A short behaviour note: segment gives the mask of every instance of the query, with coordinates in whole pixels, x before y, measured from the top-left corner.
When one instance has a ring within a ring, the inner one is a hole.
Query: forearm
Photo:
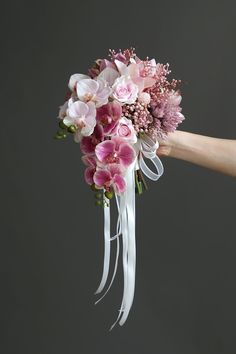
[[[181,131],[177,131],[174,133],[170,134],[168,141],[169,147],[169,156],[187,161],[204,167],[218,171],[222,173],[230,175],[236,177],[236,140],[230,140],[214,138],[186,132]]]

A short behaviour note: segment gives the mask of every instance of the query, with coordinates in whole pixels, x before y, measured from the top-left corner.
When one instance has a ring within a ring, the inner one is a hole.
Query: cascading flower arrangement
[[[104,262],[102,280],[95,294],[101,293],[104,289],[108,279],[110,263],[110,250],[112,241],[116,240],[117,249],[114,269],[110,283],[103,295],[96,303],[104,297],[110,288],[114,280],[118,264],[120,245],[120,238],[122,242],[124,285],[122,302],[118,317],[113,326],[118,322],[122,326],[127,318],[133,301],[135,285],[136,246],[135,241],[135,192],[141,193],[146,184],[143,175],[155,181],[163,174],[163,166],[155,151],[159,148],[158,139],[164,139],[177,128],[184,118],[180,108],[181,96],[178,86],[181,81],[173,79],[169,81],[167,77],[170,72],[168,64],[156,63],[155,59],[140,60],[137,56],[133,47],[122,51],[110,50],[109,59],[98,59],[88,71],[88,75],[80,74],[71,75],[68,86],[70,90],[63,105],[59,108],[59,125],[60,129],[56,134],[56,139],[64,139],[68,132],[74,135],[75,142],[79,143],[83,154],[82,160],[86,166],[84,176],[87,183],[95,192],[96,204],[104,206]],[[111,237],[110,224],[110,205],[113,196],[116,202],[118,213],[116,234]],[[148,159],[154,164],[154,172],[147,165],[144,159]]]

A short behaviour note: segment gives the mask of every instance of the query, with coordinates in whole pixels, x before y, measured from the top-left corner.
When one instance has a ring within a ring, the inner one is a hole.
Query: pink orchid
[[[80,100],[87,103],[88,102],[94,102],[96,106],[96,107],[100,107],[108,102],[108,98],[111,92],[111,90],[108,85],[106,81],[101,78],[96,80],[90,79],[91,78],[87,79],[83,79],[78,82],[76,87],[77,93],[79,100]]]
[[[105,169],[99,168],[96,171],[93,177],[94,183],[99,187],[103,187],[108,190],[111,186],[112,187],[116,193],[123,193],[125,190],[126,184],[121,172],[123,172],[119,164],[111,164],[105,167]]]
[[[120,75],[117,70],[111,67],[106,67],[105,69],[101,71],[102,72],[98,75],[98,79],[102,79],[110,85],[108,86],[112,86],[113,85],[115,81]]]
[[[104,134],[109,135],[111,134],[114,129],[117,125],[117,123],[120,118],[122,114],[122,109],[121,105],[117,102],[113,101],[115,102],[109,102],[108,104],[101,107],[97,109],[97,120],[99,123],[103,125],[104,133]]]
[[[96,109],[94,103],[90,102],[86,103],[79,101],[70,101],[69,106],[67,110],[67,115],[63,120],[63,121],[67,126],[74,125],[78,128],[76,133],[76,137],[79,141],[81,136],[87,136],[91,135],[93,131],[96,124]]]
[[[107,140],[102,142],[96,146],[95,151],[95,153],[99,161],[105,164],[116,163],[120,164],[125,167],[127,167],[134,161],[136,153],[132,146],[128,143],[121,139],[114,136],[111,140]]]
[[[154,85],[156,81],[153,77],[156,71],[156,63],[154,59],[150,61],[150,69],[148,73],[148,75],[145,71],[144,64],[143,62],[138,60],[139,61],[132,60],[132,63],[128,66],[123,63],[119,61],[115,60],[116,65],[122,77],[123,76],[130,77],[133,83],[137,85],[139,93],[143,91],[145,89]]]
[[[105,59],[101,59],[103,60],[100,60],[100,71],[102,71],[106,68],[111,68],[116,70],[117,72],[116,65],[114,63],[109,60]]]
[[[84,172],[84,177],[87,184],[91,185],[95,182],[93,180],[94,174],[96,170],[96,160],[94,156],[95,155],[84,155],[83,157],[82,155],[82,160],[85,164],[87,167]]]
[[[93,134],[89,136],[85,136],[81,138],[80,145],[81,151],[86,154],[94,153],[96,145],[102,141],[103,141],[104,137],[103,127],[99,124],[97,124],[94,129]]]
[[[77,88],[76,87],[77,82],[78,82],[83,79],[87,79],[91,78],[87,75],[81,74],[74,74],[70,77],[68,85],[71,91],[73,91]]]

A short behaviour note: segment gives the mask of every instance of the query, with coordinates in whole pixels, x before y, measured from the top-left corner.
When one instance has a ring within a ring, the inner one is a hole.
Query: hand
[[[172,145],[172,135],[175,133],[170,133],[166,139],[165,140],[161,139],[158,139],[159,144],[159,148],[157,149],[156,154],[161,157],[162,156],[166,157],[171,155]]]
[[[156,152],[157,156],[167,156],[175,158],[199,165],[231,176],[236,177],[236,140],[224,139],[217,138],[200,135],[177,130],[173,133],[168,134],[167,139],[158,141],[160,145]]]

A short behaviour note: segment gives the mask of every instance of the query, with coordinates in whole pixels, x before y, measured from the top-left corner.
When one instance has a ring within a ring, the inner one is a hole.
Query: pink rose
[[[116,79],[112,87],[113,91],[113,98],[120,102],[124,104],[131,104],[135,102],[137,98],[138,94],[138,86],[135,84],[133,82],[129,77],[125,76],[121,76]]]
[[[126,118],[127,117],[122,117],[119,121],[116,131],[116,133],[119,137],[128,142],[133,144],[137,142],[137,138],[136,133],[132,124],[131,120]]]

